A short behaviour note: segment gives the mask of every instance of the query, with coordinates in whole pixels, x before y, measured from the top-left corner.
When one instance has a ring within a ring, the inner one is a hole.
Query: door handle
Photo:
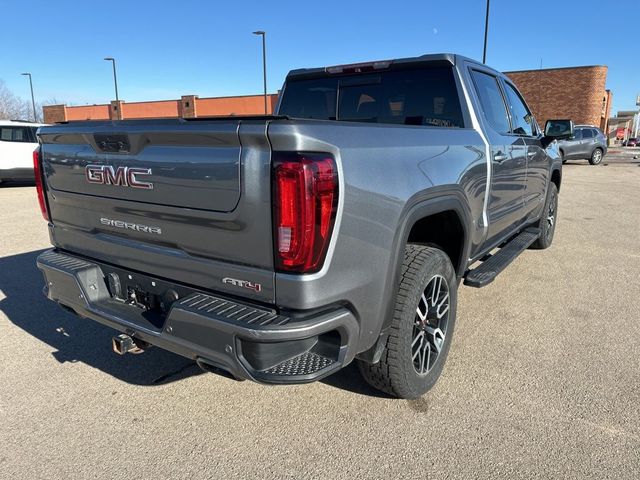
[[[536,152],[534,151],[530,151],[532,152],[527,152],[527,157],[531,157],[535,156]]]
[[[507,160],[508,156],[507,155],[500,152],[499,152],[495,154],[494,155],[494,161],[498,163],[501,163]]]

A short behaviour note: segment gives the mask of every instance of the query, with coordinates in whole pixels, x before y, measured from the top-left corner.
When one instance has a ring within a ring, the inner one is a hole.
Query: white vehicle
[[[0,120],[0,183],[9,180],[34,180],[33,165],[33,152],[38,146],[36,135],[37,128],[46,124],[42,124],[22,121],[4,120]]]

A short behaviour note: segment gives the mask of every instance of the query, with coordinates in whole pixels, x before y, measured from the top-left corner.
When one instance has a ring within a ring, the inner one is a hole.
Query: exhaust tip
[[[199,368],[205,372],[217,374],[222,376],[228,378],[239,381],[244,381],[245,379],[237,376],[228,370],[224,368],[209,360],[205,359],[201,357],[196,358],[196,363]]]

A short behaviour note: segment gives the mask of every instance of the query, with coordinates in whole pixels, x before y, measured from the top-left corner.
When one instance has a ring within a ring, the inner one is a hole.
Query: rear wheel
[[[457,279],[451,262],[444,252],[436,248],[414,245],[407,245],[405,252],[401,279],[396,299],[393,318],[388,339],[380,361],[374,365],[359,361],[360,370],[368,383],[376,388],[399,398],[417,398],[429,390],[435,383],[441,374],[450,346],[455,323],[457,295]]]
[[[591,165],[598,165],[602,162],[603,156],[603,150],[599,148],[596,148],[593,152],[589,161]]]
[[[557,218],[558,196],[558,191],[556,186],[554,183],[550,183],[548,190],[542,217],[539,222],[538,227],[541,232],[539,238],[532,244],[530,248],[535,249],[545,249],[551,246],[553,240]]]

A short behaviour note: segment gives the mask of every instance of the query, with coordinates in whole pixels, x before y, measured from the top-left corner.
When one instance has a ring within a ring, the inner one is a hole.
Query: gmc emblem
[[[87,182],[97,184],[110,185],[146,189],[153,189],[153,183],[141,181],[137,178],[144,175],[152,175],[151,168],[138,168],[121,166],[116,168],[109,165],[87,165],[85,168],[85,175]]]

